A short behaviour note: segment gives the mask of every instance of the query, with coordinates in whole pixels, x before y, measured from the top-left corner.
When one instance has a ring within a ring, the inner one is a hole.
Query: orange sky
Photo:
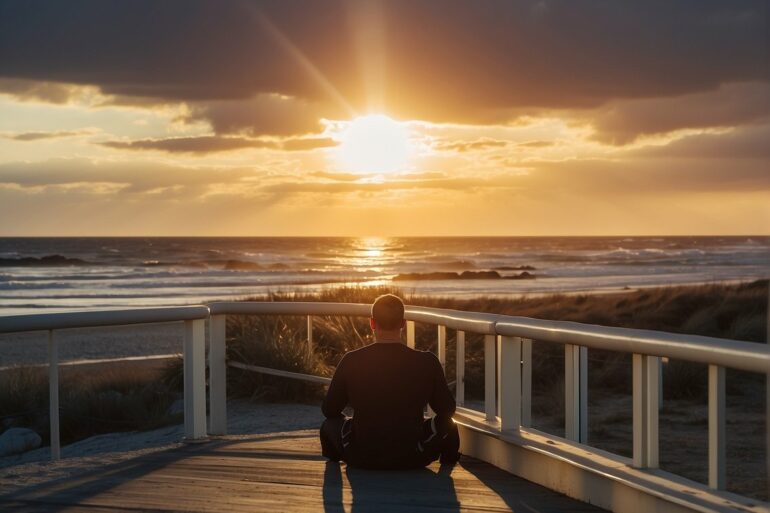
[[[642,5],[562,2],[337,2],[301,4],[282,2],[108,2],[97,12],[78,0],[63,5],[54,1],[23,2],[7,7],[0,19],[0,235],[469,235],[770,234],[770,88],[767,21],[761,1],[679,3],[647,2]]]

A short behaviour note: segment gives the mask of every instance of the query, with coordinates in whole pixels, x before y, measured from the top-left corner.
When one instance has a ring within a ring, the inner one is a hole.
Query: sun
[[[356,173],[391,173],[403,169],[407,163],[412,149],[409,136],[409,131],[406,125],[381,114],[374,114],[358,117],[350,121],[340,134],[341,143],[337,150],[337,156],[340,163],[346,170]]]

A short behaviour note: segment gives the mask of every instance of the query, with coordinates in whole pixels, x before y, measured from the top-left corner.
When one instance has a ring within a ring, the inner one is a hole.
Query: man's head
[[[372,306],[370,325],[378,339],[381,335],[400,335],[400,330],[405,326],[404,315],[404,303],[399,297],[392,294],[388,294],[377,297]]]

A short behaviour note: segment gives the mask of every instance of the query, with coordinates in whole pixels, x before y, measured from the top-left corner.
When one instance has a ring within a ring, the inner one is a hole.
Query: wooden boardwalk
[[[599,512],[603,510],[571,499],[511,475],[488,464],[468,458],[451,469],[441,468],[436,464],[421,470],[401,472],[363,471],[328,462],[321,457],[315,431],[296,431],[288,433],[257,435],[244,439],[219,439],[208,443],[188,445],[178,449],[143,456],[76,478],[31,487],[0,498],[0,510],[18,512],[81,512],[101,513],[121,511],[249,512],[335,512],[496,512],[507,511],[532,513],[561,512]]]

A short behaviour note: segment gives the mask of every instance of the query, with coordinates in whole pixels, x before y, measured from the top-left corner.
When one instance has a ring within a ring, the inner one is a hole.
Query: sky
[[[770,234],[770,9],[766,0],[561,1],[359,0],[300,1],[202,0],[0,0],[0,236],[240,235],[245,236],[660,235]]]

